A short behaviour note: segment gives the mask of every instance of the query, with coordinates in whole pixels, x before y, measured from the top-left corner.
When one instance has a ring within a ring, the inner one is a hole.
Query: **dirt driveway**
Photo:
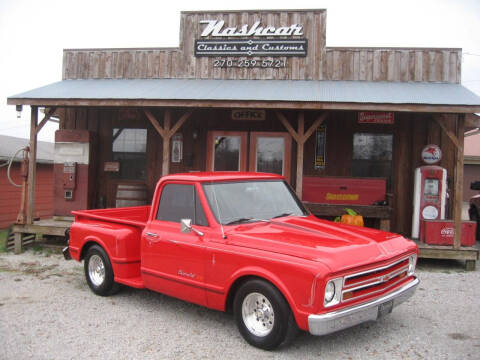
[[[418,291],[410,301],[395,309],[392,314],[375,323],[365,324],[324,337],[316,337],[302,333],[290,347],[271,352],[262,351],[249,346],[240,336],[230,315],[210,310],[146,290],[125,289],[117,295],[105,298],[94,295],[89,289],[84,279],[82,263],[64,261],[61,255],[42,252],[34,254],[32,250],[20,255],[0,253],[0,359],[217,359],[400,359],[480,359],[480,271],[464,272],[459,262],[421,262],[418,273],[421,281]]]

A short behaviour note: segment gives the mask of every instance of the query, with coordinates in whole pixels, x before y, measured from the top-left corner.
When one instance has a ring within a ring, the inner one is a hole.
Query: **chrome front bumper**
[[[419,282],[418,278],[415,277],[414,280],[404,285],[395,291],[377,299],[348,308],[319,315],[311,315],[308,317],[309,331],[312,335],[326,335],[364,322],[376,320],[381,316],[392,311],[392,309],[410,298],[414,293]]]

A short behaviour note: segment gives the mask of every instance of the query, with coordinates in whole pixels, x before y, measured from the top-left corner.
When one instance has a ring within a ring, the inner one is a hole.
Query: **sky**
[[[303,1],[264,0],[220,1],[214,0],[194,1],[178,0],[169,2],[160,0],[84,0],[80,1],[62,0],[0,0],[0,134],[25,138],[29,138],[30,108],[24,106],[21,118],[17,120],[15,106],[6,105],[7,97],[61,80],[62,72],[62,50],[70,48],[177,47],[179,42],[179,29],[180,11],[197,10],[292,9],[327,9],[327,46],[422,47],[463,48],[462,71],[462,84],[480,96],[480,0],[325,0]],[[39,132],[39,140],[54,141],[55,124],[50,122]]]

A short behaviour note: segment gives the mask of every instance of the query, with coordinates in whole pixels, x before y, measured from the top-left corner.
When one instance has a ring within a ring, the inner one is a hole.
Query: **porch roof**
[[[472,113],[480,111],[480,97],[459,84],[442,83],[350,81],[278,80],[223,80],[201,79],[89,79],[87,80],[64,80],[9,97],[6,103],[15,105],[62,106],[170,106],[193,107],[242,107],[310,109],[364,110],[438,112]]]

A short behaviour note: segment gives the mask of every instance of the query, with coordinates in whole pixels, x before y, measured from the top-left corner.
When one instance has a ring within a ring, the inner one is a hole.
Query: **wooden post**
[[[191,115],[193,112],[193,110],[188,111],[180,117],[180,118],[172,128],[171,125],[171,111],[166,108],[164,116],[164,127],[161,126],[158,121],[155,117],[150,111],[146,110],[144,111],[146,116],[162,138],[163,144],[162,171],[162,176],[166,176],[169,172],[170,156],[170,142],[171,138]]]
[[[171,113],[169,109],[165,110],[164,119],[164,125],[163,130],[164,128],[165,135],[163,138],[163,149],[162,172],[162,176],[168,175],[169,171],[170,149],[170,136],[168,136],[170,130],[171,120]]]
[[[290,124],[286,118],[281,112],[277,111],[276,114],[279,119],[293,138],[294,138],[297,143],[297,158],[296,181],[296,193],[300,200],[302,196],[303,174],[304,144],[313,133],[322,123],[325,119],[328,113],[322,113],[314,122],[306,132],[304,130],[305,126],[304,121],[304,112],[299,112],[298,117],[298,131],[296,132]]]
[[[23,238],[23,234],[21,233],[16,232],[15,234],[14,232],[14,252],[15,254],[19,254],[22,253],[22,249],[23,243],[22,245]]]
[[[457,125],[457,138],[458,144],[456,157],[455,180],[455,189],[454,220],[455,228],[454,249],[459,249],[461,245],[461,232],[462,218],[461,220],[463,197],[463,190],[464,156],[464,142],[465,118],[463,114],[458,116]]]
[[[37,133],[38,111],[38,106],[31,106],[31,114],[30,137],[30,154],[28,174],[28,187],[27,194],[28,192],[27,209],[27,224],[33,224],[35,203],[35,189],[36,185],[35,181],[36,177],[36,167],[37,145]]]
[[[297,143],[297,154],[296,185],[296,191],[297,195],[300,199],[302,198],[303,184],[303,170],[304,148],[304,144],[306,140],[304,137],[304,112],[302,111],[298,113],[298,128],[297,133],[300,140]]]

